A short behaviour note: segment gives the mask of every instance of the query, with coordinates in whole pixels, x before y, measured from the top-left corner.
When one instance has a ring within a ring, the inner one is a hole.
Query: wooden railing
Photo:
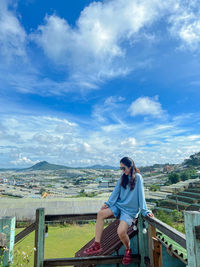
[[[179,253],[177,249],[173,249],[173,248],[172,244],[168,244],[168,242],[166,242],[164,238],[161,239],[158,234],[163,235],[165,235],[173,241],[180,245],[182,248],[186,249],[186,236],[172,227],[154,217],[155,218],[149,217],[145,217],[141,216],[143,221],[147,222],[148,232],[148,236],[141,241],[144,242],[149,245],[148,246],[148,252],[145,253],[149,255],[151,266],[163,266],[164,257],[162,248],[163,245],[166,249],[164,252],[165,253],[175,257],[180,261],[183,263],[183,267],[187,265],[187,259],[184,259],[183,254]],[[141,259],[144,258],[143,251],[142,252]],[[177,266],[175,262],[174,261],[173,266],[175,267]]]
[[[200,212],[186,211],[184,213],[186,236],[175,229],[164,223],[156,218],[139,216],[138,221],[138,255],[133,255],[133,263],[140,263],[140,267],[148,266],[157,267],[163,266],[162,259],[162,245],[166,246],[168,253],[174,256],[185,264],[184,266],[188,265],[190,267],[200,267]],[[29,226],[15,237],[15,243],[16,243],[26,236],[31,232],[35,230],[35,247],[36,249],[34,253],[34,267],[61,266],[88,264],[94,264],[98,265],[103,264],[120,263],[122,259],[123,255],[113,256],[114,255],[102,256],[78,257],[70,258],[44,259],[45,226],[45,224],[52,222],[67,222],[72,221],[95,220],[97,216],[97,213],[54,215],[45,215],[44,209],[42,208],[36,210],[36,221]],[[6,244],[0,239],[0,247],[5,246],[8,248],[4,254],[4,259],[3,267],[7,263],[13,261],[9,257],[9,251],[13,249],[14,243],[12,238],[13,234],[13,230],[15,227],[15,218],[5,218],[0,219],[0,237],[6,234],[7,238]],[[187,261],[175,250],[173,250],[171,244],[169,246],[157,236],[158,230],[187,250]],[[147,234],[144,234],[144,225],[147,229]]]
[[[28,235],[32,232],[35,231],[36,227],[35,221],[34,223],[33,223],[26,228],[18,234],[15,236],[15,244],[17,243]]]
[[[151,226],[159,230],[164,234],[166,235],[174,241],[179,244],[184,248],[186,249],[186,238],[185,234],[182,233],[178,231],[172,227],[165,223],[161,221],[156,218],[148,217],[143,217],[144,220],[148,222]]]
[[[99,256],[81,257],[66,258],[58,259],[45,259],[44,261],[44,265],[42,265],[46,267],[55,266],[59,266],[84,265],[88,266],[89,265],[93,264],[97,265],[104,264],[114,264],[121,263],[122,261],[123,255],[117,255],[115,256],[110,255],[106,256]],[[132,255],[132,263],[140,263],[140,257],[137,255]]]

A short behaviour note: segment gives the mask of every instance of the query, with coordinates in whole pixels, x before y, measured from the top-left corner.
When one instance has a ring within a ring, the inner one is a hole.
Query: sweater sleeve
[[[119,178],[115,187],[109,198],[107,202],[104,202],[108,207],[113,206],[116,202],[119,196],[120,190],[120,188],[121,178]]]
[[[144,190],[143,179],[141,175],[140,174],[140,178],[139,176],[137,177],[138,181],[138,188],[139,204],[140,212],[141,212],[143,216],[147,216],[148,213],[151,213],[151,211],[147,209],[147,207],[145,197]]]

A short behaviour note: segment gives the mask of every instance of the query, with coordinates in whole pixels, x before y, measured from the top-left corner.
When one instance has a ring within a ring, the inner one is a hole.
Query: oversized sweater
[[[135,187],[131,192],[130,187],[128,183],[125,190],[120,184],[121,182],[121,177],[119,178],[115,187],[108,200],[108,201],[104,203],[109,207],[115,205],[121,210],[125,212],[131,216],[131,217],[136,218],[140,211],[145,217],[148,213],[152,212],[151,211],[147,209],[147,207],[144,192],[143,179],[141,175],[142,174],[136,173],[135,176],[136,182]],[[132,176],[128,176],[130,182],[131,177]]]

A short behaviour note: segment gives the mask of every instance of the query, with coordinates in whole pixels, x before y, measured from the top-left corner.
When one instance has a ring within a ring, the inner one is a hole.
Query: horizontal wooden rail
[[[163,233],[186,249],[186,238],[184,234],[178,231],[172,227],[165,223],[161,221],[154,217],[144,216],[141,217],[148,222],[151,225],[158,229]],[[71,214],[49,215],[45,215],[45,222],[59,222],[72,221],[85,220],[89,220],[96,219],[97,217],[97,213],[86,213],[82,214]],[[110,216],[108,219],[116,218],[114,216]]]
[[[118,255],[116,256],[101,256],[83,257],[65,258],[46,259],[44,261],[44,267],[57,266],[66,266],[77,265],[98,264],[104,264],[121,263],[122,261],[123,255]],[[140,263],[140,255],[132,255],[132,262],[139,263]]]
[[[36,226],[35,222],[33,223],[26,228],[15,236],[15,244],[25,237],[26,236],[35,230],[35,224]]]
[[[159,229],[162,233],[166,235],[174,241],[176,242],[184,248],[186,249],[186,236],[182,233],[178,231],[172,227],[165,223],[161,221],[154,217],[145,216],[142,216],[144,220],[146,220],[149,224],[153,226],[157,229]]]
[[[83,214],[71,214],[49,215],[45,215],[45,222],[61,222],[70,221],[87,220],[92,220],[97,218],[97,213],[85,213]],[[108,219],[116,218],[113,216],[110,216]]]

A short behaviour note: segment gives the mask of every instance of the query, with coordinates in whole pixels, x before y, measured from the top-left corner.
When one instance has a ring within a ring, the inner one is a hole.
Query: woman
[[[104,226],[104,219],[109,217],[113,214],[116,218],[120,213],[120,222],[117,231],[119,238],[126,248],[122,263],[125,265],[129,264],[131,261],[131,257],[130,240],[127,234],[128,227],[132,224],[133,220],[138,217],[138,213],[141,211],[142,215],[147,216],[153,217],[154,215],[147,208],[144,194],[143,179],[139,171],[136,167],[134,162],[131,158],[125,157],[120,160],[120,168],[123,173],[120,179],[118,179],[117,183],[114,189],[107,202],[104,203],[97,215],[96,229],[95,242],[88,248],[84,250],[84,255],[91,255],[102,252],[102,249],[100,243],[101,238]]]

